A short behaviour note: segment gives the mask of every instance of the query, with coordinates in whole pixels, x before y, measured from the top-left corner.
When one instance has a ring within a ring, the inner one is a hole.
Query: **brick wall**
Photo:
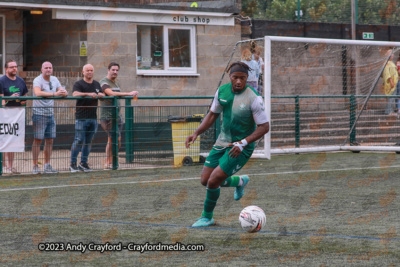
[[[198,88],[199,92],[205,92],[201,95],[214,95],[220,80],[232,53],[236,43],[241,40],[241,24],[233,26],[197,26],[198,50],[198,69],[201,79],[199,79]],[[229,82],[226,74],[223,83]],[[234,58],[233,61],[238,60],[238,58]]]
[[[80,57],[80,53],[79,41],[87,41],[87,30],[86,21],[62,20],[53,20],[51,16],[51,11],[46,11],[41,15],[32,15],[28,12],[24,12],[26,37],[25,44],[25,71],[36,71],[40,70],[42,62],[47,61],[52,62],[54,69],[58,71],[73,72],[80,72],[82,68],[87,62],[87,57]]]
[[[88,21],[88,62],[94,66],[95,70],[95,79],[99,80],[106,75],[108,65],[111,61],[115,61],[119,63],[121,67],[119,75],[119,81],[123,91],[138,90],[142,96],[182,96],[213,95],[231,54],[234,46],[241,39],[240,25],[232,26],[205,26],[201,25],[196,27],[197,71],[200,75],[199,77],[181,76],[174,77],[166,76],[146,76],[136,75],[136,53],[137,31],[137,24],[128,22],[118,22]],[[228,82],[227,78],[223,82]]]
[[[68,91],[70,96],[72,96],[72,94],[73,84],[77,81],[83,78],[83,76],[81,72],[75,72],[77,73],[70,72],[54,71],[53,74],[60,81],[61,85],[65,86],[66,90]],[[40,72],[42,71],[29,71],[25,72],[25,76],[26,74],[25,81],[29,91],[29,95],[32,95],[31,89],[32,91],[33,87],[33,80],[42,73]]]
[[[88,60],[87,62],[93,65],[95,70],[95,79],[98,80],[102,79],[107,73],[107,67],[110,62],[114,61],[118,63],[121,68],[119,74],[119,81],[123,91],[130,91],[136,89],[136,84],[135,80],[136,74],[136,24],[129,22],[87,21],[87,28],[88,54]]]

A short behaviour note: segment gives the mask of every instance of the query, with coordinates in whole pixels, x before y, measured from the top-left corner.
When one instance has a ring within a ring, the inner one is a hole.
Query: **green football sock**
[[[213,216],[213,211],[216,205],[218,199],[220,195],[220,188],[215,189],[211,189],[207,188],[207,192],[206,197],[204,204],[204,209],[202,215],[202,217],[207,217],[205,218],[211,219]]]
[[[230,176],[232,177],[228,177],[221,185],[221,187],[237,187],[239,184],[240,180],[240,176]]]

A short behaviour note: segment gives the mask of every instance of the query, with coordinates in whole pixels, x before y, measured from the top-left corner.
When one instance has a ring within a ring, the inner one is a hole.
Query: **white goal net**
[[[272,153],[341,150],[379,150],[400,151],[399,147],[394,146],[400,141],[400,121],[398,117],[400,110],[397,106],[396,88],[389,93],[383,86],[383,78],[386,74],[385,68],[391,61],[394,67],[399,56],[400,42],[390,42],[283,37],[266,36],[264,40],[265,56],[265,96],[271,94],[272,130],[270,147]]]

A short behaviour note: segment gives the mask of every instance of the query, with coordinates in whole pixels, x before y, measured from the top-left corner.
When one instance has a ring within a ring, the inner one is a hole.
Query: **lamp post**
[[[358,0],[352,0],[351,3],[351,25],[352,39],[355,40],[356,38],[356,26],[358,23]]]
[[[297,0],[297,22],[301,21],[300,20],[300,0]]]

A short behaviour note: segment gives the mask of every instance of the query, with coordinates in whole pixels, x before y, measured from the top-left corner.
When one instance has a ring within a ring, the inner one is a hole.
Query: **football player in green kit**
[[[206,197],[204,204],[204,209],[201,216],[191,227],[207,227],[215,224],[213,217],[213,212],[220,194],[220,187],[235,187],[234,199],[239,200],[243,196],[245,187],[249,181],[248,175],[236,176],[232,176],[237,172],[245,165],[253,153],[255,146],[254,142],[269,132],[269,121],[265,109],[263,100],[254,89],[246,84],[250,68],[244,63],[240,62],[236,62],[231,64],[228,70],[231,83],[226,84],[219,87],[215,95],[210,111],[198,128],[193,134],[187,137],[185,145],[188,148],[197,138],[201,134],[213,125],[222,112],[223,118],[221,132],[218,138],[205,162],[201,175],[201,184],[205,186],[207,190]]]

